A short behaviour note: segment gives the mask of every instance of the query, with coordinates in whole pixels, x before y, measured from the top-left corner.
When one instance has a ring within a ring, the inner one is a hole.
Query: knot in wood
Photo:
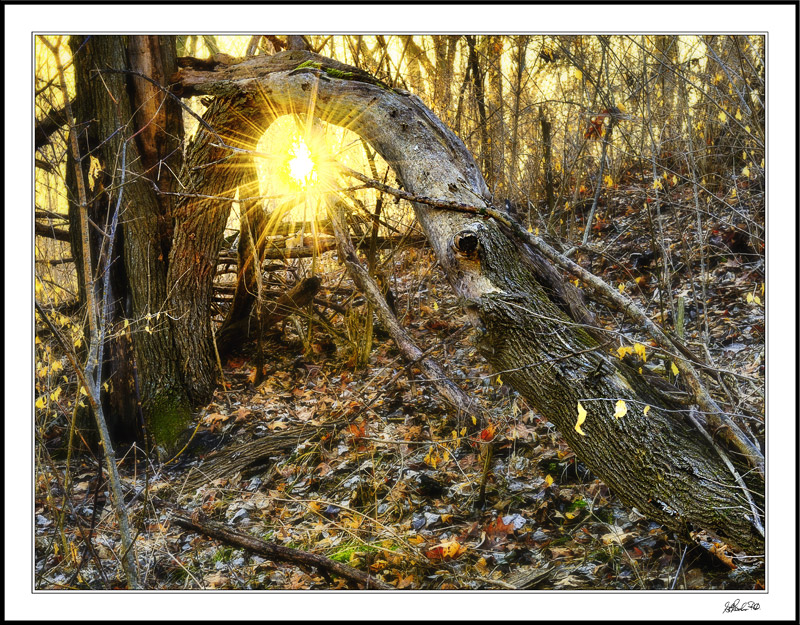
[[[478,260],[480,245],[479,240],[475,232],[470,230],[464,230],[453,236],[452,245],[455,251],[461,256],[469,260]]]

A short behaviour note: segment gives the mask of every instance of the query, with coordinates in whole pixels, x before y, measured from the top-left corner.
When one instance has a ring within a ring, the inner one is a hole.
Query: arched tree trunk
[[[414,210],[452,287],[462,296],[482,336],[480,344],[483,355],[543,415],[556,424],[579,458],[616,491],[624,502],[686,537],[693,530],[712,530],[736,546],[755,554],[763,549],[763,540],[749,517],[751,509],[724,462],[697,429],[687,422],[687,412],[658,392],[638,372],[615,357],[608,357],[607,347],[565,312],[566,304],[542,284],[554,278],[532,251],[511,240],[494,220],[438,209],[417,201]],[[414,95],[388,89],[361,71],[307,52],[289,52],[249,60],[213,73],[185,68],[179,75],[185,93],[221,95],[248,109],[257,94],[266,94],[270,110],[278,114],[310,112],[328,122],[348,127],[366,139],[394,169],[404,189],[420,196],[439,198],[479,207],[488,205],[489,191],[473,159],[463,145]],[[579,402],[588,411],[582,435],[575,430]],[[624,418],[615,417],[616,401],[625,400],[628,410]],[[762,503],[763,484],[754,479],[755,497]],[[238,117],[243,127],[249,124],[249,113]]]

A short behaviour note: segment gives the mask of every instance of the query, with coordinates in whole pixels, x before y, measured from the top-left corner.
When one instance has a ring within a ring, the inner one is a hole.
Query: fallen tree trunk
[[[626,503],[689,540],[695,530],[714,532],[733,546],[753,554],[763,553],[764,541],[760,519],[753,518],[753,501],[763,507],[764,481],[756,471],[745,476],[751,495],[741,488],[725,459],[695,425],[687,407],[657,391],[637,370],[609,353],[599,328],[592,327],[577,294],[535,250],[510,237],[496,219],[438,208],[417,200],[413,208],[441,266],[480,332],[480,351],[500,374],[540,413],[556,425],[578,457]],[[212,72],[186,68],[176,75],[183,95],[206,94],[229,97],[240,93],[266,99],[271,114],[310,114],[358,133],[390,164],[405,192],[484,209],[491,207],[491,197],[475,161],[462,142],[413,95],[389,87],[360,70],[304,51],[289,51],[269,57],[256,57]],[[620,399],[628,410],[622,417],[617,407]],[[575,422],[584,409],[585,422],[578,428]]]

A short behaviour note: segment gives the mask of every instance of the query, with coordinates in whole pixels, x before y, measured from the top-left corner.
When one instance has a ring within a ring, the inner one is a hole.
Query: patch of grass
[[[366,544],[356,541],[341,544],[334,553],[328,555],[329,558],[335,561],[343,563],[349,563],[354,555],[356,556],[383,551],[392,551],[396,550],[396,546],[392,545],[388,547],[378,547]]]
[[[227,562],[231,560],[233,556],[234,550],[232,547],[220,547],[214,554],[212,558],[213,562]]]

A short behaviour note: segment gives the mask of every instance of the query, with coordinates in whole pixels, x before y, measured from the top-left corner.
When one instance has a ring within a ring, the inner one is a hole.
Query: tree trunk
[[[498,203],[509,196],[505,170],[505,145],[506,139],[504,94],[503,83],[504,79],[501,64],[505,37],[499,36],[490,36],[487,41],[488,89],[488,94],[486,110],[488,124],[490,155],[490,188]]]
[[[216,363],[210,317],[212,286],[225,228],[236,189],[251,166],[251,156],[225,148],[222,144],[245,150],[255,150],[259,139],[265,130],[266,108],[259,94],[240,94],[216,98],[204,115],[204,119],[213,132],[202,124],[188,147],[186,157],[188,173],[185,194],[175,211],[175,228],[167,278],[171,290],[168,298],[176,346],[180,354],[185,386],[192,401],[201,405],[209,400],[216,384]]]
[[[480,133],[480,148],[479,155],[483,171],[486,175],[490,176],[492,172],[488,130],[487,125],[487,114],[484,96],[483,75],[478,60],[475,36],[466,36],[468,47],[468,61],[472,77],[477,110],[478,110],[478,125]],[[492,182],[490,177],[490,186]]]
[[[257,272],[261,271],[267,246],[267,230],[268,220],[259,200],[240,201],[241,213],[238,252],[238,263],[237,282],[234,298],[216,337],[218,350],[222,356],[233,347],[240,344],[247,338],[249,331],[249,319],[258,291]],[[251,163],[243,174],[239,189],[239,198],[250,196],[252,190],[258,190],[258,181],[255,166]]]
[[[518,174],[519,168],[519,128],[521,104],[523,89],[523,78],[526,70],[525,66],[528,43],[528,35],[516,36],[516,50],[514,58],[514,78],[513,91],[514,97],[513,112],[511,122],[512,127],[511,140],[511,157],[509,165],[509,181],[517,201],[521,201],[520,187]]]
[[[167,107],[160,112],[162,126],[153,124],[142,132],[141,144],[153,147],[142,155],[132,136],[137,130],[136,124],[126,127],[134,114],[129,93],[140,94],[137,85],[131,84],[124,73],[111,73],[107,69],[125,71],[130,68],[124,38],[117,36],[93,36],[78,54],[83,37],[72,37],[71,44],[75,57],[77,127],[86,128],[79,141],[85,161],[84,171],[88,182],[89,154],[98,159],[100,174],[95,182],[90,217],[103,231],[110,221],[115,204],[121,198],[119,240],[115,242],[107,319],[109,326],[103,369],[103,379],[112,391],[105,399],[110,429],[117,440],[130,439],[136,430],[137,399],[141,399],[149,427],[157,442],[165,444],[188,423],[190,412],[164,307],[167,300],[165,241],[169,238],[165,228],[168,220],[148,177],[158,178],[152,166],[172,149],[166,132],[180,133],[171,117],[175,113]],[[106,193],[123,181],[120,158],[124,141],[127,141],[125,182],[116,193]],[[98,268],[101,235],[94,230],[97,241],[92,246],[92,267]],[[133,343],[133,354],[122,331],[125,319],[129,321]],[[138,369],[140,398],[136,397],[132,366],[134,358]],[[156,74],[165,61],[162,57],[151,59],[150,67]],[[75,202],[70,202],[71,231],[77,223]],[[159,182],[170,179],[165,167]],[[99,289],[102,275],[95,274],[95,283]],[[74,178],[67,167],[70,187],[74,185]],[[138,117],[140,123],[147,124],[150,118]],[[83,285],[82,271],[79,267],[79,284]],[[141,50],[146,47],[145,41],[137,41]],[[131,41],[153,38],[129,37]],[[161,76],[172,70],[163,68]]]
[[[653,388],[652,384],[621,360],[607,355],[607,348],[564,311],[565,304],[543,287],[542,259],[524,245],[510,239],[496,221],[464,213],[437,209],[416,201],[415,212],[448,279],[464,301],[481,335],[480,346],[485,357],[539,412],[557,426],[580,459],[617,492],[624,502],[687,538],[692,530],[710,530],[750,553],[761,553],[765,544],[749,518],[750,507],[723,461],[702,435],[686,421],[687,412]],[[313,114],[326,121],[345,126],[362,136],[393,168],[404,189],[421,196],[450,200],[479,208],[488,206],[490,194],[475,162],[462,143],[415,96],[390,90],[343,64],[309,53],[287,52],[268,58],[257,57],[214,73],[185,69],[179,75],[186,93],[241,95],[237,103],[245,105],[249,95],[264,94],[275,114],[306,113],[313,101]],[[582,435],[575,430],[579,402],[588,412]],[[763,503],[763,484],[753,477],[751,486],[759,503]],[[625,400],[628,410],[623,418],[615,418],[616,401]],[[243,114],[239,124],[249,124],[248,114]]]

